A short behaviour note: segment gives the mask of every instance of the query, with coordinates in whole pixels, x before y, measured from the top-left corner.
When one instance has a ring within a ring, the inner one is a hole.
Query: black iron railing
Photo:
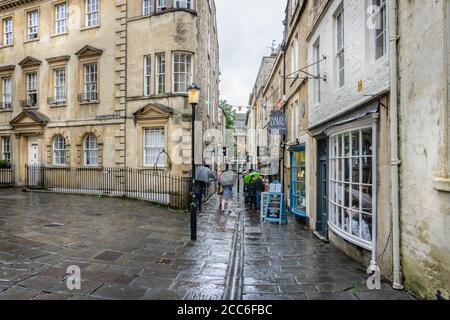
[[[36,100],[21,100],[20,102],[21,108],[26,109],[33,108],[37,108],[38,106],[38,104]]]
[[[181,210],[187,209],[189,204],[190,179],[170,174],[166,172],[153,169],[139,169],[120,167],[53,167],[26,165],[26,185],[28,189],[38,189],[52,191],[62,193],[73,193],[133,198],[143,200]]]
[[[0,186],[14,186],[15,176],[14,166],[12,165],[8,165],[6,166],[0,167]]]
[[[98,101],[98,94],[95,92],[91,92],[89,93],[83,93],[78,95],[78,101],[81,102],[93,102]]]
[[[66,98],[64,97],[50,97],[47,99],[47,103],[50,105],[62,105],[66,104]]]
[[[11,110],[12,108],[12,102],[10,101],[6,102],[0,101],[0,110]]]

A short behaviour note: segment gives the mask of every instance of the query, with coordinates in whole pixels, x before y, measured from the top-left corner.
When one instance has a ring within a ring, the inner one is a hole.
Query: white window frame
[[[153,0],[142,0],[142,15],[145,16],[150,15],[152,13],[153,9]]]
[[[29,105],[32,106],[37,106],[38,102],[38,79],[37,72],[31,72],[26,74],[26,81],[27,103],[33,101],[31,100],[34,100],[29,97],[35,96],[35,105]]]
[[[172,69],[173,75],[172,80],[173,78],[172,89],[173,93],[187,93],[189,85],[193,82],[193,54],[186,52],[174,52],[172,58]],[[184,71],[181,71],[181,67],[183,67]]]
[[[12,17],[8,17],[8,18],[3,19],[3,45],[5,46],[12,45],[13,43],[13,21]]]
[[[34,11],[29,11],[27,14],[27,39],[30,40],[38,39],[39,35],[38,36],[39,29],[38,31],[39,19],[39,11],[37,10],[32,10]]]
[[[374,62],[386,56],[388,49],[388,40],[387,17],[387,0],[369,0],[369,6],[370,4],[369,13],[369,17],[371,26],[373,26],[373,30],[370,30],[372,59]],[[381,56],[377,56],[378,52],[377,47],[377,40],[382,37],[383,43],[383,51]],[[377,36],[377,30],[381,30],[381,31]],[[380,1],[380,6],[377,5],[378,1]]]
[[[151,55],[145,55],[144,58],[144,82],[143,80],[144,88],[144,96],[148,97],[149,96],[151,95],[151,76],[152,72]]]
[[[182,8],[187,9],[194,10],[194,0],[174,0],[175,8]]]
[[[65,68],[59,68],[53,70],[54,84],[54,100],[57,104],[61,104],[66,102],[66,73]]]
[[[90,101],[94,100],[98,100],[98,66],[96,62],[92,63],[88,63],[84,64],[83,68],[84,70],[84,77],[83,92],[85,96],[84,98],[86,99]],[[86,98],[89,94],[90,98],[88,99]],[[93,95],[95,95],[95,99],[92,98]]]
[[[53,165],[58,166],[62,166],[66,165],[66,143],[65,138],[61,135],[57,135],[53,140]]]
[[[98,142],[97,137],[93,134],[91,133],[86,136],[83,142],[84,154],[84,165],[87,166],[98,166],[99,162],[98,161]]]
[[[9,136],[4,136],[2,137],[1,138],[1,142],[2,146],[1,153],[1,159],[8,162],[9,163],[11,163],[11,137]]]
[[[155,55],[156,71],[156,76],[155,80],[156,80],[155,88],[156,94],[164,94],[166,91],[166,58],[165,53],[159,53]]]
[[[298,36],[297,34],[294,38],[294,39],[291,46],[291,71],[292,75],[297,74],[299,70],[299,45]]]
[[[156,0],[157,3],[156,10],[159,11],[163,10],[167,8],[167,0]]]
[[[55,5],[55,34],[59,34],[67,32],[67,24],[68,10],[67,3],[61,3]]]
[[[2,106],[5,110],[12,107],[12,79],[9,75],[8,77],[5,77],[1,78],[2,86]]]
[[[319,105],[321,102],[321,70],[320,63],[321,57],[321,53],[320,49],[321,49],[320,37],[315,43],[313,46],[314,72],[315,74],[318,78],[314,80],[314,95],[313,93],[315,105]]]
[[[99,0],[85,0],[85,12],[86,10],[85,19],[85,26],[88,27],[94,27],[99,25],[99,11],[100,13],[99,6]]]
[[[345,33],[344,35],[345,29],[345,20],[344,11],[343,7],[336,12],[335,17],[335,22],[336,30],[335,34],[336,44],[336,83],[338,87],[344,86],[345,82]]]
[[[377,142],[376,138],[377,132],[376,120],[371,119],[364,120],[340,127],[327,133],[329,137],[329,175],[328,179],[329,195],[329,212],[330,218],[328,222],[331,230],[340,237],[356,245],[368,250],[373,251],[376,241],[377,198],[377,165]],[[365,130],[371,130],[371,155],[363,155],[362,138],[362,132]],[[370,209],[371,213],[363,210],[363,188],[371,188],[371,205]],[[363,178],[363,162],[367,164],[370,160],[371,168],[371,184],[364,183]],[[346,224],[346,216],[349,216],[349,211],[358,215],[358,235],[353,234],[353,229],[354,225],[350,221]],[[364,216],[371,217],[371,227],[367,226],[367,230],[371,235],[371,239],[364,239],[362,218]],[[353,155],[353,144],[352,133],[358,132],[358,155]],[[359,208],[350,207],[355,193],[353,191],[355,186],[359,187],[356,191],[358,195]],[[358,159],[357,164],[359,168],[358,178],[358,182],[352,181],[354,177],[353,172],[354,159]],[[345,155],[345,147],[344,138],[346,134],[350,134],[349,143],[349,155]],[[352,192],[348,191],[348,206],[344,203],[346,199],[346,188],[347,184],[351,188]],[[345,166],[348,165],[349,181],[345,181]],[[336,150],[339,150],[340,154],[336,154]],[[340,178],[338,173],[343,173]],[[342,219],[338,222],[339,215]],[[341,145],[338,144],[341,138]]]
[[[151,127],[147,128],[144,128],[143,135],[143,167],[154,167],[159,155],[161,155],[157,164],[155,165],[158,167],[166,167],[166,156],[160,152],[166,149],[166,136],[164,127]],[[160,135],[159,139],[155,138],[150,135],[152,132]]]

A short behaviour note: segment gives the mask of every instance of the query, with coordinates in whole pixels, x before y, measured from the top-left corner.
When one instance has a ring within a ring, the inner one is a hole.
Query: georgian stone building
[[[201,87],[201,100],[197,110],[197,119],[203,122],[203,130],[218,127],[218,91],[219,57],[214,0],[145,0],[141,1],[67,0],[63,1],[3,0],[0,4],[0,130],[2,158],[9,160],[16,166],[17,184],[24,184],[25,164],[40,164],[48,166],[80,166],[84,167],[125,166],[140,168],[171,168],[172,173],[183,175],[190,170],[190,148],[191,110],[187,100],[187,88],[194,81]]]

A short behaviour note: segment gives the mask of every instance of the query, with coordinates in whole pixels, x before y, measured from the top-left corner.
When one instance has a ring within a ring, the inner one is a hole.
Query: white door
[[[37,187],[39,183],[40,172],[40,168],[38,167],[39,163],[39,146],[37,138],[32,137],[28,137],[28,164],[29,166],[27,171],[28,182],[28,186],[31,187]]]

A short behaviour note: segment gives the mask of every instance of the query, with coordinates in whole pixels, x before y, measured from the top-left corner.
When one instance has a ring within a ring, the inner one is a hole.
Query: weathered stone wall
[[[399,55],[400,103],[399,107],[400,121],[401,191],[401,243],[402,263],[406,287],[420,297],[434,299],[437,291],[441,290],[448,299],[450,292],[450,198],[448,176],[448,125],[445,120],[448,115],[448,76],[447,72],[448,56],[448,1],[443,0],[431,1],[399,1]]]

